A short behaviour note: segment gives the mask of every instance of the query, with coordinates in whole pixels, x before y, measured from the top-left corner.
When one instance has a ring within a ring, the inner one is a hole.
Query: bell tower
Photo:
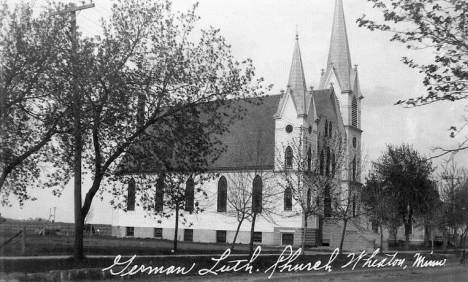
[[[361,183],[361,138],[362,134],[361,123],[361,101],[363,97],[360,90],[357,65],[352,65],[344,11],[343,4],[343,0],[336,0],[333,21],[329,52],[326,70],[322,72],[319,89],[334,88],[338,99],[337,103],[340,110],[345,128],[347,143],[347,158],[345,170],[347,171],[346,176],[343,180],[349,183],[348,187]]]

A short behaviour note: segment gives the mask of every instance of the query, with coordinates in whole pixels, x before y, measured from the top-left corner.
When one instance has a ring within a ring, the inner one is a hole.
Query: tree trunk
[[[235,235],[233,239],[233,241],[231,245],[231,252],[235,251],[234,250],[236,240],[241,226],[245,218],[243,217],[239,222],[237,227]]]
[[[344,222],[342,233],[339,249],[339,254],[342,254],[343,247],[344,243],[344,241],[347,225],[348,219],[343,219],[343,224]]]
[[[424,246],[427,247],[429,246],[429,237],[431,232],[430,231],[429,225],[427,224],[425,224],[424,241]]]
[[[250,241],[249,254],[250,258],[253,254],[253,240],[254,236],[255,224],[257,215],[257,211],[256,213],[255,211],[252,219],[251,228]]]
[[[301,255],[304,255],[305,247],[306,236],[307,228],[307,220],[308,216],[305,214],[303,218],[304,218],[303,227],[303,237],[301,251]]]
[[[431,250],[433,253],[434,249],[435,234],[435,233],[436,232],[431,232],[431,240],[432,238],[431,243]]]
[[[76,262],[82,262],[84,259],[84,243],[83,238],[84,220],[81,213],[81,208],[78,213],[75,209],[75,224],[74,251],[74,258]],[[75,206],[76,204],[76,196],[75,194]],[[80,200],[81,200],[81,195],[79,196]]]
[[[384,247],[383,249],[384,246],[383,239],[384,241],[383,236],[383,228],[382,223],[379,224],[380,232],[380,252],[378,253],[382,254],[384,253],[383,251]]]
[[[443,250],[446,251],[447,247],[447,233],[446,228],[444,228],[443,233]]]
[[[405,223],[405,249],[408,250],[409,250],[409,242],[411,225],[409,223]]]
[[[177,252],[178,233],[178,229],[179,213],[179,207],[178,202],[175,209],[176,212],[175,223],[174,242],[173,243],[173,249],[174,253]]]

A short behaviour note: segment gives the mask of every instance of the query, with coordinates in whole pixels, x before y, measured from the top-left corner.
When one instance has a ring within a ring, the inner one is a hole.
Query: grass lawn
[[[187,275],[197,275],[199,269],[210,268],[216,263],[210,258],[217,258],[231,245],[227,244],[214,244],[183,242],[178,242],[178,254],[187,254],[187,257],[176,257],[172,251],[173,241],[152,239],[128,238],[118,238],[107,236],[84,236],[85,255],[109,255],[108,258],[94,258],[90,257],[85,261],[78,264],[71,259],[34,259],[10,260],[0,259],[0,273],[27,272],[27,273],[46,272],[52,270],[61,270],[87,268],[105,268],[112,265],[116,255],[130,256],[137,255],[131,265],[141,265],[167,268],[171,266],[189,268],[195,263],[193,270]],[[26,256],[73,255],[73,237],[61,235],[31,235],[27,235],[26,246]],[[263,271],[274,265],[284,247],[272,247],[262,246],[262,254],[274,254],[270,256],[260,256],[252,264],[253,269]],[[0,257],[21,256],[21,236],[19,236],[0,249]],[[314,263],[320,260],[324,265],[330,258],[330,254],[310,255],[297,258],[293,264],[306,264],[310,262]],[[344,255],[336,257],[331,266],[338,269],[350,260]],[[405,258],[408,263],[414,261],[414,254],[399,253],[398,258]],[[248,253],[248,245],[236,245],[235,253]],[[7,241],[13,234],[0,234],[0,244]],[[427,256],[427,259],[439,260],[446,257],[436,254]],[[195,254],[212,254],[207,257],[189,257]],[[250,259],[248,258],[235,256],[226,260]],[[164,257],[144,257],[144,255],[161,255]],[[222,262],[220,265],[232,266],[233,263]],[[450,264],[456,264],[456,258],[451,258]],[[121,261],[129,260],[123,257]],[[237,272],[240,276],[243,271]],[[362,265],[363,261],[358,264]]]
[[[210,257],[218,257],[228,248],[230,244],[213,244],[182,242],[178,243],[179,251],[175,254],[213,254],[207,257],[177,257],[171,252],[172,246],[172,241],[151,239],[125,238],[118,238],[103,236],[85,237],[85,255],[109,255],[109,258],[89,258],[78,265],[71,259],[0,260],[0,272],[25,272],[29,273],[81,268],[104,268],[112,265],[116,255],[137,255],[131,265],[141,265],[166,268],[172,266],[189,268],[195,263],[194,269],[189,274],[195,275],[201,268],[211,268],[214,264]],[[53,235],[31,235],[27,237],[26,256],[73,255],[73,237]],[[275,263],[283,249],[279,247],[269,247],[263,246],[261,254],[275,254],[271,256],[260,256],[252,263],[253,269],[264,271]],[[0,249],[0,256],[21,256],[21,238],[16,238],[10,243]],[[324,264],[330,259],[330,254],[302,256],[295,260],[294,264],[306,264],[310,262],[314,263],[319,260]],[[345,255],[337,257],[333,262],[332,267],[339,268],[347,263],[349,259]],[[248,253],[248,245],[237,245],[234,253]],[[397,258],[404,258],[409,262],[414,260],[413,254],[406,254],[400,253]],[[426,259],[444,259],[444,256],[435,254]],[[163,255],[163,257],[155,258],[145,258],[144,255]],[[246,257],[232,257],[226,260],[249,259]],[[4,242],[10,237],[2,236],[0,242]],[[233,265],[228,263],[220,263],[220,265]],[[455,258],[451,258],[451,263],[455,263]],[[126,258],[121,261],[129,260]]]
[[[166,255],[172,254],[173,242],[168,240],[133,238],[119,238],[107,236],[84,236],[85,255],[92,255]],[[73,255],[74,249],[74,236],[48,235],[28,235],[26,241],[26,256],[70,255]],[[178,250],[177,254],[222,254],[230,245],[228,244],[215,244],[184,242],[178,242]],[[21,236],[18,237],[0,249],[0,256],[21,256]],[[248,252],[248,245],[236,245],[234,253],[244,252]],[[277,247],[264,247],[261,252],[278,252],[283,249]],[[10,238],[10,233],[8,236],[0,234],[0,243],[4,242]]]

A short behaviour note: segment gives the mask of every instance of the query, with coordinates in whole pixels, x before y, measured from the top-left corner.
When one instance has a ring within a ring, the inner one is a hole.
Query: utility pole
[[[0,41],[0,132],[3,133],[3,128],[4,124],[6,121],[5,117],[6,117],[6,100],[7,93],[3,91],[5,87],[4,82],[5,82],[4,78],[2,61],[3,59],[3,53],[4,43]]]
[[[84,257],[83,250],[84,252],[83,236],[84,220],[82,214],[81,178],[82,148],[81,117],[81,100],[77,82],[76,83],[76,77],[73,83],[73,99],[74,141],[74,204],[75,226],[75,245],[74,256],[76,261],[82,261]],[[72,66],[73,73],[76,74],[76,49],[77,45],[76,34],[76,12],[78,11],[95,7],[95,5],[91,0],[90,4],[78,6],[74,3],[70,3],[66,9],[50,13],[51,16],[69,13],[71,14],[71,34],[72,48],[71,52]]]

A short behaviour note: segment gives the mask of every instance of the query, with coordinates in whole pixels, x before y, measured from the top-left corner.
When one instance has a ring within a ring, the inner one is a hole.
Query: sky
[[[409,109],[393,105],[398,100],[425,95],[425,89],[422,83],[422,77],[417,70],[410,69],[400,61],[405,56],[416,59],[420,62],[427,62],[431,57],[433,50],[408,50],[403,44],[389,41],[391,34],[358,27],[355,20],[365,14],[374,19],[380,19],[380,15],[367,0],[343,0],[352,62],[358,65],[362,93],[365,97],[362,101],[362,134],[363,152],[369,164],[377,159],[384,151],[387,144],[397,144],[408,143],[424,155],[431,156],[433,147],[453,148],[464,138],[463,134],[455,138],[450,138],[448,129],[453,125],[458,126],[463,124],[462,118],[465,108],[466,101],[450,102],[440,102],[420,107]],[[201,18],[196,27],[202,29],[211,26],[218,28],[232,46],[233,55],[240,61],[250,57],[256,67],[256,75],[265,79],[267,85],[274,84],[271,94],[277,94],[286,87],[294,48],[296,29],[298,33],[307,86],[318,87],[321,69],[326,67],[335,0],[200,0],[197,13]],[[60,198],[54,197],[50,190],[32,191],[38,199],[33,202],[28,202],[21,208],[16,204],[9,208],[0,207],[0,212],[6,217],[23,219],[40,217],[48,219],[51,208],[56,207],[56,221],[73,222],[73,187],[71,183],[65,188]],[[95,0],[96,8],[80,11],[77,16],[78,27],[85,35],[94,35],[100,32],[100,18],[106,18],[110,13],[113,0]],[[112,216],[112,209],[109,205],[109,196],[105,196],[103,201],[96,199],[93,205],[91,222],[102,223],[110,223]],[[173,10],[185,11],[189,9],[195,1],[189,0],[174,0]],[[457,158],[460,165],[467,166],[466,154],[462,154]],[[434,164],[440,169],[443,159],[434,159]],[[90,187],[91,180],[85,178],[83,188]],[[46,1],[38,0],[38,4]],[[76,1],[79,6],[82,1]]]

